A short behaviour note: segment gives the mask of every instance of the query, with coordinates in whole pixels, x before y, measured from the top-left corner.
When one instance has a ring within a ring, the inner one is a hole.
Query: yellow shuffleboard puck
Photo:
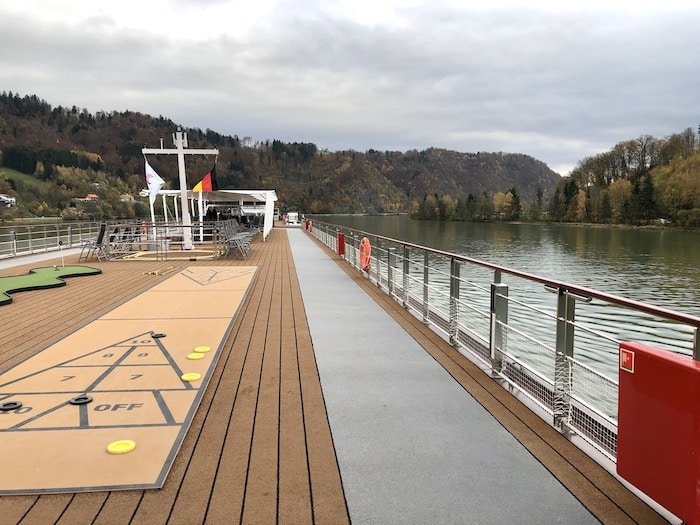
[[[199,346],[195,348],[194,347],[194,352],[201,353],[205,353],[210,351],[211,349],[211,347],[207,346]]]
[[[107,447],[107,452],[115,455],[128,453],[134,450],[137,444],[132,440],[120,440],[110,443]]]
[[[198,360],[204,358],[204,354],[195,352],[187,355],[187,359],[190,360]]]
[[[186,373],[181,376],[182,381],[187,381],[187,382],[200,380],[201,376],[199,373]]]

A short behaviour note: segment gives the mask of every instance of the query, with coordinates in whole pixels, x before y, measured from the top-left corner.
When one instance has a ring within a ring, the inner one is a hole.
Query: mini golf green
[[[101,270],[95,268],[84,266],[75,265],[71,266],[57,266],[32,269],[27,275],[0,277],[0,305],[10,304],[13,301],[9,294],[15,292],[48,288],[62,286],[66,284],[64,278],[86,275],[93,275],[101,273]]]

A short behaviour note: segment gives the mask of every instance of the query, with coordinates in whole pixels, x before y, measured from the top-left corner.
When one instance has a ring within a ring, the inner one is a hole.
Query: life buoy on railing
[[[359,252],[360,250],[360,265],[363,271],[369,272],[371,261],[371,246],[368,237],[363,237],[360,243]]]

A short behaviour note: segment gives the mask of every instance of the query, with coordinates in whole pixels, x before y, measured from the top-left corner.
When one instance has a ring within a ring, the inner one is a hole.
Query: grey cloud
[[[588,13],[548,15],[525,9],[469,13],[424,8],[407,27],[363,26],[322,14],[278,10],[243,37],[226,35],[195,41],[118,28],[108,16],[97,17],[79,31],[66,26],[31,24],[31,17],[13,19],[0,15],[0,45],[13,51],[0,57],[5,89],[37,95],[56,105],[75,104],[92,110],[129,109],[169,117],[182,124],[261,139],[274,138],[293,141],[311,141],[330,149],[421,149],[432,146],[468,151],[513,151],[529,154],[554,166],[572,166],[585,157],[642,134],[662,136],[697,125],[700,75],[694,60],[700,16],[698,11],[621,19],[611,14]],[[190,2],[172,0],[182,8],[194,8]]]

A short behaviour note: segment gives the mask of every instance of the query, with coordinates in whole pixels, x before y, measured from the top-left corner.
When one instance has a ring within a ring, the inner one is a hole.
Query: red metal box
[[[344,255],[345,253],[345,234],[341,232],[337,232],[337,251],[339,255]]]
[[[700,446],[700,364],[691,358],[634,343],[622,343],[620,347],[617,464],[617,473],[689,525],[700,523],[700,499],[698,450]]]

